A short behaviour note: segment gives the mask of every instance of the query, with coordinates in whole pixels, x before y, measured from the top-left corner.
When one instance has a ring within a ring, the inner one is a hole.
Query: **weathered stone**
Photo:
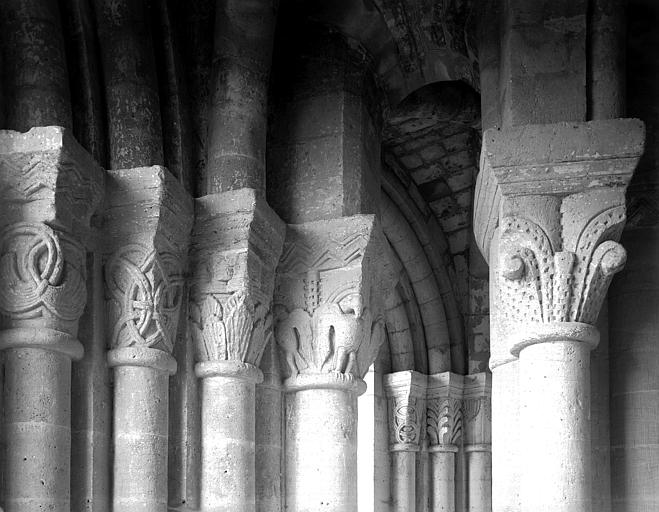
[[[110,168],[121,169],[164,164],[161,116],[155,58],[148,23],[145,0],[96,0],[94,4],[99,36],[100,56],[102,64],[108,120],[108,133],[110,141]]]
[[[402,512],[412,510],[416,507],[416,454],[421,449],[425,412],[425,400],[427,380],[426,376],[412,371],[408,371],[385,375],[384,385],[388,398],[390,449],[392,453],[392,484],[393,510]]]
[[[357,470],[356,423],[357,396],[365,391],[363,377],[374,360],[385,337],[383,312],[385,296],[392,280],[387,271],[382,233],[375,217],[369,214],[288,226],[282,257],[278,266],[274,308],[275,338],[281,350],[286,381],[286,472],[287,506],[296,511],[314,510],[320,501],[333,511],[354,510],[357,505],[357,481],[353,476]]]
[[[4,431],[6,446],[3,472],[5,476],[3,503],[6,510],[20,512],[42,508],[64,512],[70,509],[71,407],[71,361],[82,358],[83,348],[77,337],[79,319],[86,305],[86,253],[91,237],[90,218],[99,205],[103,188],[103,172],[65,129],[56,127],[35,128],[24,134],[6,131],[0,132],[1,198],[5,206],[0,224],[0,273],[4,285],[0,294],[0,311],[2,318],[0,345],[5,354],[4,399]]]
[[[24,132],[33,127],[54,125],[72,128],[71,100],[60,9],[59,4],[37,0],[11,0],[3,3],[0,43],[4,54],[3,80],[6,86],[6,123],[1,127]]]
[[[277,272],[277,284],[275,292],[275,337],[284,357],[289,378],[286,384],[293,389],[307,386],[307,376],[335,373],[345,378],[346,382],[359,381],[375,358],[384,338],[384,296],[387,288],[385,275],[387,264],[383,257],[384,246],[379,225],[374,216],[363,215],[289,226],[281,260]]]
[[[105,283],[107,311],[108,365],[114,369],[114,414],[113,419],[114,465],[113,506],[125,511],[161,510],[167,505],[167,474],[169,394],[168,376],[176,372],[177,363],[172,355],[184,294],[183,276],[187,265],[187,249],[192,223],[192,201],[178,181],[163,167],[145,167],[134,169],[108,171],[107,209],[104,214]]]
[[[255,457],[255,385],[264,379],[259,367],[265,347],[272,338],[272,320],[271,305],[276,265],[282,250],[285,227],[256,189],[242,189],[205,196],[196,200],[196,219],[193,234],[192,261],[193,276],[191,289],[190,324],[197,355],[196,374],[201,380],[202,410],[201,507],[205,510],[256,510]]]
[[[627,253],[617,242],[625,222],[624,193],[642,151],[644,132],[642,124],[635,120],[615,120],[586,123],[527,126],[485,133],[481,172],[477,182],[478,200],[475,210],[476,239],[484,255],[489,255],[494,291],[493,331],[490,365],[497,381],[510,383],[509,378],[518,379],[519,395],[498,401],[495,415],[519,410],[521,447],[506,482],[495,481],[496,508],[512,503],[524,510],[591,510],[592,494],[590,426],[590,350],[597,345],[600,335],[594,326],[612,276],[624,266]],[[519,363],[500,373],[498,369],[519,357]],[[538,443],[536,432],[541,432],[546,443]],[[544,481],[555,482],[551,487],[543,486]]]

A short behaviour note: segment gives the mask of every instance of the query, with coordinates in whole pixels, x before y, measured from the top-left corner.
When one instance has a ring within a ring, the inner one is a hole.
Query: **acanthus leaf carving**
[[[180,260],[173,253],[163,252],[137,244],[127,244],[114,253],[105,265],[105,276],[112,330],[111,346],[115,348],[126,347],[141,347],[156,348],[171,353],[174,345],[176,327],[183,294],[183,279]]]
[[[267,307],[253,300],[245,290],[239,290],[227,296],[221,294],[211,293],[204,294],[200,300],[201,304],[193,301],[190,305],[190,316],[192,330],[198,361],[235,361],[258,365],[272,330],[272,319]]]
[[[613,275],[624,266],[626,256],[623,247],[611,238],[617,239],[624,221],[624,207],[618,206],[606,210],[587,223],[580,234],[574,250],[555,250],[547,235],[540,226],[519,216],[509,216],[503,218],[501,241],[501,265],[499,291],[506,317],[514,323],[533,322],[575,322],[594,323]]]
[[[462,437],[462,414],[461,401],[458,399],[446,397],[429,399],[427,404],[426,425],[426,430],[430,446],[453,447],[458,445]]]
[[[56,231],[44,223],[33,223],[22,222],[8,225],[0,235],[0,275],[3,285],[0,289],[0,312],[11,319],[28,319],[46,316],[69,322],[76,321],[83,313],[86,301],[84,250],[78,243]]]
[[[476,398],[472,398],[470,399],[463,399],[461,409],[462,407],[462,411],[463,417],[466,423],[472,422],[478,415],[481,410],[481,405],[484,399]]]

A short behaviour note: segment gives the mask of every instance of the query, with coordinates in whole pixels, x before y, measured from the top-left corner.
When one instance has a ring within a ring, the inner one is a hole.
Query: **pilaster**
[[[0,218],[0,311],[1,315],[0,348],[5,351],[4,433],[6,441],[3,502],[6,511],[14,512],[44,509],[67,512],[70,507],[71,389],[71,361],[82,358],[83,348],[77,338],[78,322],[86,305],[86,251],[94,244],[90,220],[101,200],[104,179],[102,170],[65,129],[58,127],[43,127],[23,133],[0,131],[0,203],[2,207]]]
[[[114,481],[113,504],[116,509],[161,512],[167,506],[167,474],[161,469],[167,467],[168,433],[169,376],[176,372],[176,361],[172,355],[181,309],[185,302],[184,274],[187,266],[187,253],[192,221],[192,201],[178,181],[164,167],[155,166],[108,171],[107,207],[104,216],[104,267],[107,311],[108,363],[114,372]]]

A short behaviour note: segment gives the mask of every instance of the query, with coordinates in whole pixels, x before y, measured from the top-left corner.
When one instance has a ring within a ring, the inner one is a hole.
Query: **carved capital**
[[[491,444],[491,374],[488,372],[469,375],[464,377],[464,386],[462,402],[462,407],[464,442],[467,445],[477,445],[481,446]]]
[[[0,203],[2,207],[0,218],[0,278],[3,284],[0,290],[0,312],[3,317],[3,329],[13,329],[13,338],[27,340],[27,332],[51,329],[51,339],[57,337],[53,332],[67,333],[70,347],[63,351],[78,358],[83,349],[76,340],[78,321],[86,306],[86,248],[93,244],[90,223],[91,216],[97,209],[101,200],[104,180],[103,171],[65,129],[58,127],[32,128],[29,132],[0,131]],[[12,346],[11,342],[2,345]]]
[[[266,345],[272,335],[272,317],[267,304],[256,303],[244,290],[239,290],[231,295],[209,294],[204,296],[202,304],[192,302],[190,306],[190,315],[193,337],[197,354],[197,361],[233,361],[258,365]]]
[[[426,395],[427,377],[417,372],[411,371],[403,371],[385,375],[384,382],[385,391],[388,399],[390,451],[419,451],[423,439],[426,403]]]
[[[193,234],[192,267],[193,275],[190,311],[191,326],[198,363],[229,361],[258,366],[267,342],[272,338],[272,320],[271,307],[275,276],[275,268],[280,256],[284,238],[285,225],[252,188],[233,191],[210,195],[196,200],[196,216]]]
[[[134,347],[155,348],[171,354],[173,349],[179,312],[184,294],[184,285],[181,258],[170,251],[159,251],[153,247],[137,243],[123,246],[113,253],[105,265],[105,277],[111,333],[110,348]]]
[[[384,299],[393,281],[385,255],[384,237],[374,215],[358,215],[355,216],[288,226],[283,253],[277,271],[274,313],[276,338],[292,385],[299,375],[339,373],[347,377],[361,379],[368,370],[386,336],[383,317]]]
[[[90,236],[90,218],[97,210],[103,197],[104,185],[104,174],[102,169],[86,151],[77,142],[68,130],[60,126],[32,128],[29,132],[0,131],[0,203],[3,207],[2,226],[20,222],[43,223],[69,234],[85,245]]]
[[[618,119],[587,122],[521,126],[500,130],[488,130],[484,135],[481,169],[477,185],[474,224],[476,239],[492,270],[493,296],[491,368],[517,357],[513,345],[526,343],[518,334],[537,330],[538,324],[581,323],[594,325],[613,275],[625,265],[626,253],[618,241],[625,222],[625,191],[643,151],[644,128],[640,120]]]
[[[463,420],[462,399],[464,380],[462,376],[448,372],[428,376],[428,382],[426,416],[426,431],[430,451],[457,451],[463,435]]]
[[[544,196],[565,197],[594,190],[611,189],[624,191],[643,152],[645,132],[643,123],[635,118],[520,126],[503,129],[489,129],[484,132],[480,169],[476,186],[473,224],[476,241],[485,259],[489,261],[490,245],[501,220],[500,214],[502,202],[509,198],[525,196]]]
[[[108,343],[113,353],[109,359],[112,365],[134,364],[156,367],[173,371],[171,354],[174,346],[180,311],[185,296],[184,275],[189,236],[192,223],[192,201],[180,184],[164,167],[155,167],[108,171],[108,206],[105,212],[104,224],[105,230],[104,266],[108,323]]]

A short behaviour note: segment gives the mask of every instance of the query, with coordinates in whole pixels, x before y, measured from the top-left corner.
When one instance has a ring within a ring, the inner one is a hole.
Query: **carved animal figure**
[[[357,375],[359,371],[357,363],[357,352],[367,331],[370,335],[370,314],[360,308],[342,308],[340,304],[322,304],[314,314],[314,332],[315,336],[314,343],[321,354],[326,352],[327,356],[320,370],[329,370],[346,374],[351,373]]]
[[[291,372],[291,376],[297,376],[300,372],[308,367],[308,363],[302,355],[300,349],[304,340],[311,340],[312,335],[311,330],[311,319],[308,313],[301,309],[295,309],[289,314],[279,311],[275,313],[278,318],[275,329],[275,338],[278,344],[284,352],[286,361]]]

